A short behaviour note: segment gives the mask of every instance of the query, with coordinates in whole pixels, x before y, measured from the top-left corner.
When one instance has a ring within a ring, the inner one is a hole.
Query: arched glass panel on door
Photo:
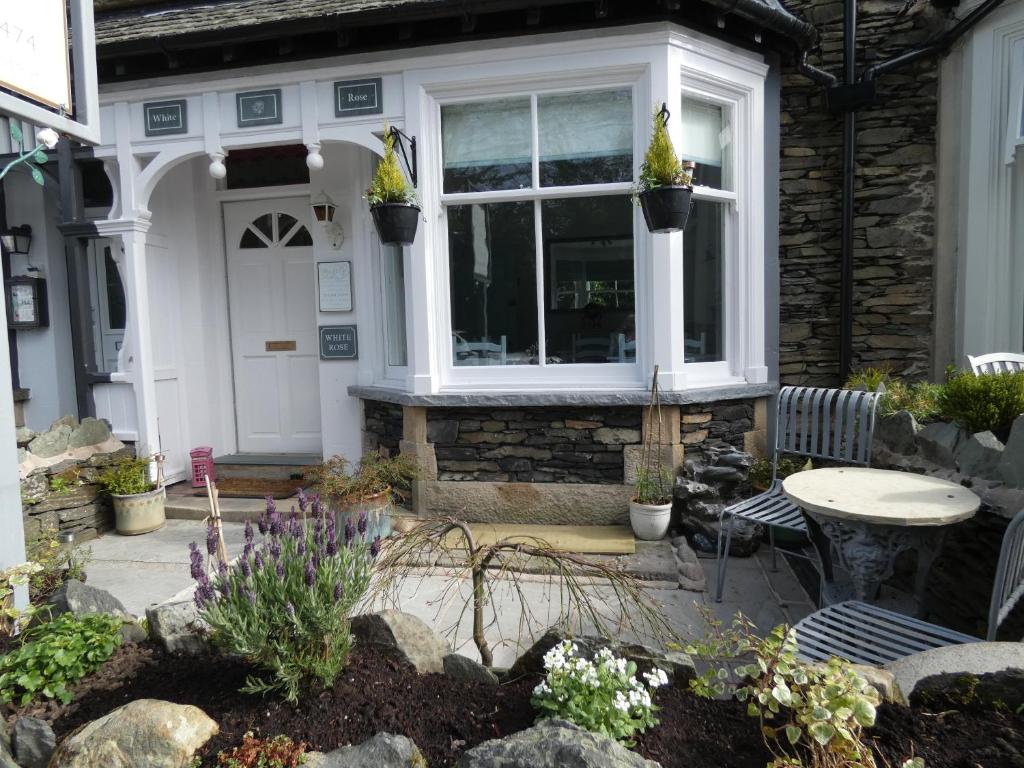
[[[245,229],[239,242],[239,248],[246,249],[272,247],[291,247],[312,246],[313,242],[308,228],[291,215],[284,213],[266,213],[253,220]]]

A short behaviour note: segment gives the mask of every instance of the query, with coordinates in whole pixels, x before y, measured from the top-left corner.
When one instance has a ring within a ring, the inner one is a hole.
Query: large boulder
[[[901,690],[913,701],[920,683],[937,675],[950,675],[954,678],[966,675],[978,676],[1003,672],[1009,669],[1024,669],[1024,642],[979,642],[946,646],[918,653],[895,660],[885,667],[895,676]]]
[[[420,674],[444,673],[443,659],[450,652],[447,644],[422,620],[412,615],[392,610],[387,610],[372,614],[364,614],[353,618],[351,624],[353,634],[359,642],[381,646],[391,649],[400,657],[410,662]]]
[[[81,420],[80,425],[72,431],[68,441],[68,447],[72,449],[101,444],[112,438],[110,428],[106,421],[90,417]]]
[[[917,449],[916,437],[921,428],[911,413],[903,410],[877,419],[873,436],[876,443],[880,443],[894,453],[906,455],[915,453]]]
[[[202,654],[208,650],[208,626],[201,616],[193,600],[165,603],[147,608],[146,615],[151,640],[160,644],[167,652],[182,652],[188,654]]]
[[[457,653],[451,653],[444,656],[443,661],[443,671],[449,677],[456,680],[494,685],[498,684],[498,678],[491,670],[474,660]]]
[[[978,477],[988,479],[994,479],[998,477],[999,467],[1004,451],[1004,446],[991,431],[983,431],[972,435],[958,447],[956,457],[958,467],[961,474],[968,477]]]
[[[37,718],[29,717],[23,717],[14,722],[12,741],[13,754],[21,768],[46,768],[55,749],[56,743],[54,732],[48,723]]]
[[[66,738],[54,754],[50,768],[184,768],[199,748],[218,732],[218,725],[197,707],[149,699],[141,699],[129,703],[86,725]]]
[[[968,433],[955,423],[935,422],[924,426],[917,435],[917,444],[922,455],[929,460],[941,466],[949,468],[956,468],[955,459],[957,451],[961,445],[968,437]]]
[[[1024,488],[1024,415],[1020,415],[1014,422],[999,465],[999,472],[1003,481],[1012,488]]]
[[[571,638],[578,648],[578,654],[585,658],[592,658],[603,648],[608,648],[616,655],[636,663],[641,672],[657,667],[665,671],[673,685],[687,687],[689,681],[697,676],[693,660],[686,654],[675,651],[662,651],[637,643],[620,643],[598,636],[582,636]],[[524,676],[544,674],[543,657],[553,647],[564,639],[564,634],[553,628],[549,630],[518,658],[507,674],[509,680]]]
[[[115,597],[107,591],[87,585],[77,580],[68,580],[57,589],[48,600],[52,617],[56,617],[65,613],[70,613],[76,616],[99,613],[125,617],[129,616],[123,604]]]
[[[427,768],[427,762],[415,744],[405,736],[386,733],[380,733],[359,745],[344,747],[326,754],[318,753],[308,753],[304,765],[308,768]]]
[[[51,458],[59,455],[68,450],[70,438],[74,430],[71,425],[55,423],[49,431],[37,435],[28,445],[28,452],[40,458]]]
[[[622,746],[612,739],[586,731],[568,722],[555,720],[544,720],[535,726],[506,738],[487,741],[466,752],[458,762],[458,768],[660,768],[659,764],[648,760]]]

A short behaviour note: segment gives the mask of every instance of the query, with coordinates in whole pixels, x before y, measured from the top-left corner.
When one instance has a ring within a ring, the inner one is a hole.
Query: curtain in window
[[[538,120],[541,186],[552,186],[627,181],[632,178],[633,121],[631,92],[627,90],[578,92],[538,97]]]

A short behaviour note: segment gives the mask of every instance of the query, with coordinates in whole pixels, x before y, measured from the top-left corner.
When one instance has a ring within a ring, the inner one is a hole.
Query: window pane
[[[723,271],[724,267],[724,204],[699,200],[693,204],[684,234],[684,318],[685,362],[710,362],[724,359]]]
[[[451,206],[447,209],[453,354],[455,366],[508,365],[537,364],[536,268],[533,202]]]
[[[696,162],[694,181],[697,185],[723,189],[731,189],[731,180],[729,176],[729,158],[731,151],[731,129],[722,106],[686,98],[682,99],[682,148],[680,155],[684,159]]]
[[[382,260],[385,300],[387,354],[388,364],[392,366],[407,366],[407,354],[405,298],[405,283],[403,249],[396,246],[384,246],[382,250]]]
[[[542,201],[542,228],[544,241],[545,287],[545,327],[547,364],[636,362],[636,348],[633,225],[634,209],[628,196],[604,196]]]
[[[304,226],[299,226],[284,245],[287,247],[313,246],[313,242],[309,230]]]
[[[530,98],[514,98],[467,104],[445,105],[441,110],[444,169],[443,192],[454,193],[525,188],[532,185],[532,138]]]
[[[631,181],[633,171],[633,120],[631,90],[626,89],[613,91],[579,92],[538,97],[540,180],[541,186],[552,186]]]
[[[124,289],[118,268],[112,257],[110,247],[105,247],[104,252],[105,274],[108,325],[110,330],[124,330],[126,325],[126,301]]]

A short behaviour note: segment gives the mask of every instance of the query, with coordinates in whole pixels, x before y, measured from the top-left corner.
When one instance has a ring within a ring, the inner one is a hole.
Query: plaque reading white
[[[0,4],[0,85],[46,105],[70,112],[72,107],[68,34],[65,0],[34,0],[30,2],[5,1]]]
[[[339,261],[337,262],[318,262],[319,311],[324,312],[352,311],[351,261]]]

